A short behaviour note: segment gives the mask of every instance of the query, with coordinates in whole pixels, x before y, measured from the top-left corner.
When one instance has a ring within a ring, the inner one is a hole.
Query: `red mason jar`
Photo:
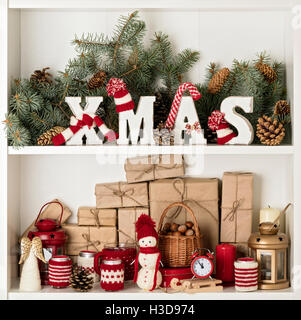
[[[137,252],[135,244],[120,243],[118,247],[114,246],[105,246],[103,250],[102,251],[102,259],[106,259],[117,258],[121,259],[124,264],[125,269],[124,274],[124,279],[125,281],[134,279],[134,275],[135,271],[134,267],[134,263],[132,263],[135,259]]]
[[[72,271],[72,261],[68,256],[62,255],[60,256],[54,256],[50,259],[49,264],[49,285],[50,285],[56,288],[61,288],[68,287],[70,283],[70,279]]]
[[[124,289],[124,264],[120,258],[103,259],[99,270],[99,265],[98,261],[100,256],[102,256],[102,253],[98,253],[95,257],[94,264],[94,268],[96,272],[100,275],[100,282],[101,288],[107,291],[116,291]]]

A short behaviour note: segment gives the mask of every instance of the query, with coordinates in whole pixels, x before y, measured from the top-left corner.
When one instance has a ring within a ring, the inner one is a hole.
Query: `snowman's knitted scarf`
[[[156,288],[157,278],[157,273],[159,269],[159,265],[161,260],[161,253],[157,247],[140,247],[140,249],[135,259],[135,271],[134,280],[135,284],[137,282],[139,267],[139,261],[138,261],[140,252],[141,253],[146,254],[152,254],[159,253],[156,263],[154,276],[153,285],[150,291],[152,291]]]

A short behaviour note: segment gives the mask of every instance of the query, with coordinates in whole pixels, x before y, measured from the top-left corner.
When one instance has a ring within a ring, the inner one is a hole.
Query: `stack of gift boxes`
[[[158,226],[163,210],[169,205],[175,202],[183,202],[191,208],[195,215],[199,228],[204,240],[204,247],[214,251],[218,243],[230,243],[236,246],[237,257],[248,256],[248,247],[247,242],[252,230],[253,174],[249,173],[225,172],[222,181],[221,203],[219,193],[219,180],[215,178],[197,178],[185,177],[185,168],[183,155],[161,155],[159,156],[150,156],[127,159],[124,166],[127,182],[96,184],[95,189],[96,203],[95,207],[78,207],[77,224],[66,223],[71,214],[70,209],[65,204],[62,220],[62,227],[68,237],[66,245],[66,253],[75,261],[80,251],[86,250],[99,252],[106,246],[116,246],[121,243],[136,244],[135,222],[142,213],[149,214]],[[165,222],[176,223],[180,225],[192,219],[184,209],[171,208]],[[51,203],[43,212],[42,217],[58,219],[61,212],[59,206]],[[33,228],[33,223],[24,234]]]

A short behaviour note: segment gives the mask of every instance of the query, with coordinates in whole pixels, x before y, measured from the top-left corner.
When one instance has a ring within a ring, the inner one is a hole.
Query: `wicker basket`
[[[197,221],[193,212],[188,206],[181,202],[177,202],[168,206],[163,212],[161,216],[158,228],[159,232],[159,238],[158,247],[161,252],[162,256],[162,261],[165,267],[186,267],[190,266],[191,262],[191,257],[194,251],[199,248],[203,248],[203,235],[200,234],[199,227],[195,228],[195,235],[191,236],[182,236],[164,235],[160,234],[165,216],[169,210],[174,207],[181,207],[185,208],[187,212],[191,215],[194,225],[194,226],[198,226]]]

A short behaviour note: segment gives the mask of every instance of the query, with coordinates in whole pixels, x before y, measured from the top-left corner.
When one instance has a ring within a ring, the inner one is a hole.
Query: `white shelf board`
[[[147,300],[217,300],[222,300],[226,299],[237,300],[286,300],[301,299],[301,291],[295,291],[291,288],[280,290],[259,290],[252,292],[237,292],[234,287],[225,287],[222,292],[208,292],[192,294],[182,293],[172,293],[166,294],[162,289],[157,289],[152,292],[147,292],[140,289],[130,281],[126,282],[124,290],[113,292],[108,292],[101,289],[99,284],[95,284],[93,289],[85,293],[78,292],[71,288],[57,289],[47,286],[43,287],[42,292],[20,292],[18,289],[18,279],[15,283],[15,287],[8,292],[8,300],[15,300],[75,300]]]
[[[248,155],[290,155],[294,153],[294,146],[260,146],[223,145],[224,146],[216,145],[199,145],[171,146],[127,145],[111,145],[87,146],[29,146],[17,149],[8,146],[8,155],[93,155],[95,154],[99,155],[103,154],[107,155],[130,154],[138,155],[153,154],[195,154],[218,155],[231,155],[235,154]]]
[[[288,10],[299,1],[295,0],[216,0],[188,0],[184,1],[180,0],[130,0],[126,1],[122,0],[84,0],[86,1],[78,0],[9,0],[9,8],[48,9],[130,9],[134,8],[147,9],[190,9],[213,10],[267,10],[271,11],[280,10]]]

